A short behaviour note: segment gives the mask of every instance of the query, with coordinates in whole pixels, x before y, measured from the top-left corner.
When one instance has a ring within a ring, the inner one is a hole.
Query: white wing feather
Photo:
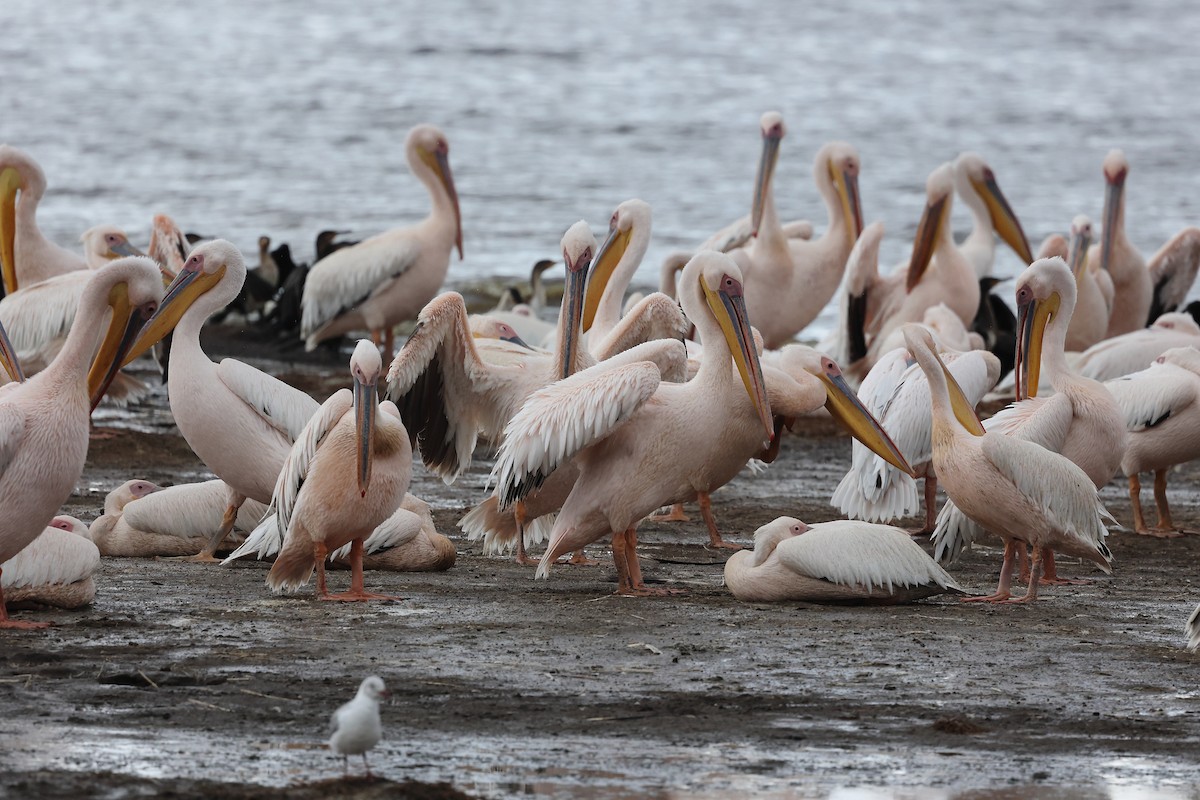
[[[1155,306],[1162,311],[1173,311],[1182,305],[1195,280],[1200,264],[1200,228],[1187,227],[1174,236],[1148,260],[1147,265],[1154,291]]]
[[[218,479],[198,483],[178,485],[164,488],[128,502],[121,515],[124,522],[134,530],[150,533],[164,534],[187,538],[210,535],[220,527],[228,498],[226,484]],[[246,532],[254,529],[266,513],[267,505],[248,498],[239,510],[235,525]]]
[[[217,375],[226,387],[260,415],[266,422],[286,436],[289,442],[295,442],[311,417],[317,412],[319,405],[313,398],[278,379],[236,359],[223,359],[217,367]]]
[[[301,337],[307,339],[322,326],[354,308],[373,295],[385,289],[387,285],[405,272],[418,258],[421,248],[409,229],[382,233],[353,246],[340,249],[313,265],[307,276],[302,299]]]
[[[777,545],[775,552],[782,563],[799,574],[848,586],[880,587],[893,592],[895,588],[935,584],[943,588],[961,589],[954,579],[935,563],[905,531],[894,527],[842,520],[812,525],[808,531],[785,539]]]
[[[1030,398],[1011,404],[984,422],[985,429],[1033,443],[1056,453],[1061,452],[1074,416],[1072,401],[1062,394]]]
[[[554,470],[581,450],[606,437],[650,399],[660,383],[660,372],[654,364],[645,362],[615,367],[603,363],[543,388],[531,396],[505,429],[505,438],[491,476],[504,509],[541,485]]]
[[[1157,425],[1196,402],[1197,377],[1195,373],[1170,363],[1152,365],[1147,369],[1104,383],[1105,387],[1111,392],[1125,419],[1127,430],[1131,432],[1142,431]]]
[[[49,585],[69,584],[89,578],[100,567],[100,552],[94,543],[87,537],[54,527],[47,527],[33,542],[3,564],[0,585],[5,589],[11,589]]]
[[[639,301],[618,323],[605,339],[588,349],[601,362],[640,344],[658,339],[683,339],[691,325],[683,314],[677,301],[660,292],[654,292]]]
[[[377,527],[364,541],[364,554],[368,555],[408,544],[420,534],[425,521],[423,517],[405,508],[400,508]],[[329,554],[329,560],[348,558],[353,542],[350,542]]]
[[[80,270],[55,276],[12,293],[0,300],[0,319],[19,358],[23,361],[47,363],[53,356],[56,341],[65,339],[74,321],[77,308],[89,280],[95,273],[91,270]]]
[[[1198,606],[1188,619],[1186,630],[1189,642],[1188,643],[1189,648],[1193,650],[1200,648],[1200,606]]]

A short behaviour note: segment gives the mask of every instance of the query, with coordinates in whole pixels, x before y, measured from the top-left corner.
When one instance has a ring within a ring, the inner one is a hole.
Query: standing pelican
[[[1098,490],[1108,483],[1119,468],[1126,441],[1125,418],[1112,395],[1101,383],[1074,373],[1066,363],[1065,338],[1076,303],[1075,277],[1060,257],[1038,260],[1017,278],[1016,293],[1020,330],[1015,374],[1017,401],[988,420],[985,429],[1033,443],[1062,455],[1081,468]],[[943,552],[952,560],[979,532],[948,504],[939,520],[935,538],[940,559]],[[1043,583],[1070,583],[1057,576],[1052,552],[1045,552]],[[1038,397],[1042,370],[1046,371],[1054,394]]]
[[[1114,149],[1104,158],[1103,169],[1106,187],[1100,247],[1093,251],[1101,269],[1109,274],[1114,288],[1113,305],[1105,339],[1142,328],[1148,324],[1153,292],[1150,276],[1143,258],[1126,236],[1124,191],[1129,164],[1122,150]]]
[[[166,293],[171,297],[186,297],[191,305],[180,314],[165,305],[148,323],[133,351],[133,357],[149,349],[149,341],[175,326],[171,348],[168,392],[172,413],[179,430],[194,452],[228,487],[228,501],[221,527],[213,532],[207,546],[193,559],[212,564],[216,550],[232,529],[239,509],[247,497],[263,503],[269,502],[280,469],[298,435],[319,406],[310,396],[238,360],[227,358],[214,364],[202,350],[199,335],[205,320],[236,297],[244,281],[245,266],[242,254],[227,240],[211,240],[197,246]]]
[[[1076,362],[1076,367],[1081,375],[1100,381],[1109,381],[1144,369],[1167,350],[1179,347],[1195,347],[1200,349],[1200,326],[1190,314],[1183,312],[1169,312],[1164,314],[1149,327],[1101,341],[1084,351]]]
[[[37,208],[46,190],[46,178],[41,168],[33,158],[15,147],[0,144],[0,264],[5,295],[23,287],[70,271],[86,269],[87,262],[78,255],[51,242],[41,233],[36,221]]]
[[[448,270],[451,250],[456,247],[462,259],[462,232],[458,198],[448,159],[449,147],[445,134],[433,125],[422,124],[413,128],[406,137],[405,150],[410,170],[428,189],[432,204],[431,214],[415,226],[391,229],[352,246],[335,251],[311,267],[304,287],[301,337],[306,340],[306,349],[313,350],[320,341],[358,330],[369,330],[376,340],[383,339],[389,360],[393,349],[393,326],[414,317],[439,292]]]
[[[1120,466],[1129,479],[1129,491],[1134,520],[1134,529],[1139,534],[1167,538],[1181,535],[1172,520],[1166,497],[1167,472],[1171,467],[1200,457],[1200,353],[1193,347],[1167,349],[1149,368],[1105,383],[1122,410],[1129,435]],[[1140,472],[1155,472],[1154,494],[1159,518],[1155,528],[1149,528],[1145,522],[1140,501]]]
[[[1081,352],[1105,338],[1110,315],[1113,290],[1109,273],[1092,268],[1086,258],[1092,235],[1092,223],[1086,215],[1078,215],[1072,220],[1070,242],[1066,259],[1075,278],[1077,293],[1077,303],[1066,334],[1065,346],[1068,351]]]
[[[710,251],[696,255],[684,269],[680,286],[681,303],[704,346],[698,373],[685,384],[665,383],[656,364],[639,362],[617,366],[604,362],[533,394],[507,428],[494,473],[502,505],[515,503],[542,484],[560,465],[572,460],[580,472],[558,516],[537,576],[546,577],[550,564],[561,555],[612,534],[619,594],[660,594],[644,585],[636,552],[636,524],[662,506],[710,493],[733,478],[751,457],[762,451],[774,434],[772,413],[744,302],[741,272],[730,257]]]
[[[7,605],[44,605],[67,609],[74,609],[90,604],[95,597],[96,587],[92,576],[100,566],[100,552],[90,538],[88,526],[76,518],[64,514],[53,518],[43,532],[30,544],[5,563],[2,588]]]
[[[363,574],[363,540],[396,511],[405,497],[411,476],[412,450],[397,408],[391,401],[377,401],[377,382],[381,376],[382,364],[378,350],[369,340],[360,340],[349,362],[355,388],[336,391],[306,425],[283,466],[271,501],[284,542],[267,578],[267,585],[277,592],[295,590],[306,583],[316,568],[319,600],[357,601],[397,598],[365,592]],[[350,557],[352,576],[350,591],[340,594],[329,594],[326,584],[324,563],[328,554],[352,542]]]
[[[649,205],[638,199],[631,199],[620,204],[610,218],[609,234],[596,253],[584,301],[582,328],[588,335],[587,349],[597,360],[604,361],[641,343],[661,338],[681,338],[687,331],[687,325],[674,299],[660,292],[650,293],[623,314],[626,290],[648,247],[651,228],[651,211]]]
[[[1000,189],[992,170],[982,157],[972,152],[963,152],[954,161],[955,186],[958,194],[972,215],[973,225],[971,232],[959,246],[960,253],[974,266],[977,279],[991,274],[995,253],[995,238],[997,234],[1012,247],[1025,265],[1031,263],[1034,259],[1027,240],[1018,220]]]
[[[810,526],[795,518],[782,516],[756,530],[754,550],[735,553],[727,560],[724,572],[726,586],[735,597],[746,602],[780,601],[904,603],[949,591],[962,592],[959,586],[905,531],[891,526],[840,520]]]
[[[762,147],[751,211],[751,225],[755,238],[745,252],[748,257],[746,295],[747,307],[763,337],[765,348],[778,348],[811,323],[833,296],[840,284],[849,254],[863,227],[863,217],[858,185],[860,162],[856,149],[844,142],[829,142],[817,151],[813,170],[814,180],[827,208],[829,223],[824,234],[815,240],[789,239],[779,221],[774,200],[773,177],[781,142],[786,132],[782,116],[777,112],[767,112],[760,120]]]
[[[931,387],[933,422],[933,462],[948,497],[974,522],[999,534],[1006,541],[1004,564],[996,594],[985,598],[967,598],[998,602],[1027,602],[1035,600],[1042,569],[1042,549],[1048,547],[1095,561],[1104,572],[1110,572],[1111,554],[1104,543],[1106,532],[1103,519],[1108,516],[1087,474],[1065,457],[1020,438],[986,431],[937,354],[930,333],[916,325],[905,326],[907,347],[921,366]],[[1033,564],[1027,595],[1010,600],[1011,571],[1022,542],[1034,547]]]
[[[154,312],[164,293],[159,271],[149,259],[131,258],[118,261],[92,274],[67,340],[55,360],[39,374],[22,383],[9,385],[0,394],[0,507],[4,509],[4,520],[0,525],[0,565],[16,554],[37,536],[70,495],[82,472],[88,447],[89,415],[107,388],[145,318]],[[0,595],[0,627],[44,627],[44,624],[9,621]],[[0,346],[0,357],[10,374],[16,374],[11,352]],[[109,320],[106,332],[102,332],[106,316]]]

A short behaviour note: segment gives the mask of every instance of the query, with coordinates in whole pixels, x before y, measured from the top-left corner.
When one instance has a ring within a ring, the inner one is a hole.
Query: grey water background
[[[783,219],[806,217],[823,229],[826,213],[810,177],[813,153],[827,139],[844,139],[860,149],[864,214],[888,227],[881,258],[886,265],[907,257],[929,171],[967,148],[987,157],[1034,245],[1085,212],[1098,224],[1104,196],[1100,162],[1110,147],[1123,147],[1130,160],[1127,223],[1132,240],[1148,256],[1181,227],[1197,221],[1200,112],[1200,5],[1191,0],[1083,3],[850,0],[830,3],[612,0],[602,3],[369,0],[152,2],[145,0],[8,0],[0,5],[0,140],[27,149],[46,169],[49,185],[38,222],[55,241],[72,245],[91,224],[116,222],[144,243],[153,213],[168,212],[186,229],[231,239],[252,256],[260,233],[291,244],[297,258],[310,258],[313,234],[331,226],[363,236],[420,219],[429,207],[424,189],[408,174],[401,147],[408,127],[427,120],[445,129],[461,198],[466,259],[451,266],[450,283],[497,275],[524,275],[534,259],[556,253],[562,231],[582,217],[601,235],[617,202],[639,196],[654,208],[654,235],[638,281],[655,283],[659,261],[669,250],[693,247],[715,229],[748,211],[759,149],[758,118],[765,110],[780,109],[789,127],[777,170],[776,197]],[[996,270],[1009,275],[1022,265],[1005,249]],[[955,229],[965,234],[970,220],[959,204]],[[829,308],[810,333],[821,333],[834,319]]]

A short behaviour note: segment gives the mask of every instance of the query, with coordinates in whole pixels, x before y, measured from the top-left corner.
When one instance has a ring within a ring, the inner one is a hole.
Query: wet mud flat
[[[1200,536],[1163,541],[1114,532],[1115,575],[1109,577],[1067,558],[1060,571],[1094,579],[1087,585],[1048,588],[1035,606],[982,607],[942,597],[905,607],[741,604],[720,585],[725,552],[711,551],[697,510],[686,523],[646,523],[639,532],[646,577],[688,592],[669,598],[617,598],[610,554],[603,544],[588,549],[600,566],[554,568],[548,581],[457,536],[456,521],[482,494],[490,464],[485,458],[450,488],[416,466],[412,491],[433,504],[438,527],[459,546],[459,563],[445,574],[368,574],[368,587],[406,598],[398,603],[339,605],[268,592],[262,562],[215,568],[165,561],[105,560],[94,607],[78,612],[22,612],[23,617],[55,620],[49,632],[5,632],[0,661],[0,797],[508,797],[825,797],[840,789],[839,797],[1200,797],[1200,656],[1184,650],[1182,624],[1200,599]],[[784,513],[812,522],[836,518],[827,500],[849,461],[849,442],[828,420],[812,419],[763,475],[744,473],[713,498],[726,537],[748,544],[756,527]],[[94,443],[81,490],[67,511],[88,520],[98,515],[104,492],[134,475],[169,484],[208,476],[169,422],[158,394],[147,409],[101,417],[116,436]],[[370,757],[381,782],[338,781],[342,763],[325,749],[329,715],[368,673],[383,676],[394,696],[383,712],[386,738]],[[971,592],[992,591],[999,564],[998,548],[975,549],[950,571]],[[1176,522],[1200,529],[1200,470],[1190,467],[1171,475]],[[275,366],[272,371],[320,396],[341,384],[341,369]],[[1104,499],[1119,520],[1130,520],[1124,481],[1105,488]]]

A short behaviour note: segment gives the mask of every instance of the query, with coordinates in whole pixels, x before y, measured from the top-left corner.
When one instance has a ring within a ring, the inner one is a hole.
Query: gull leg
[[[1010,589],[1013,569],[1018,550],[1024,551],[1025,544],[1013,539],[1006,541],[1003,564],[997,589],[993,595],[987,596],[976,596],[963,598],[961,602],[1003,602],[1011,597]]]
[[[337,594],[324,593],[320,596],[321,600],[350,602],[376,600],[403,600],[401,597],[379,594],[365,591],[363,568],[363,538],[352,539],[350,559],[352,572],[351,587],[349,591]],[[327,553],[327,549],[323,542],[318,544],[321,568],[322,573],[324,559]]]
[[[708,529],[711,547],[741,550],[741,545],[723,540],[716,524],[715,518],[712,512],[710,496],[707,492],[699,492],[696,497],[704,520]]]

